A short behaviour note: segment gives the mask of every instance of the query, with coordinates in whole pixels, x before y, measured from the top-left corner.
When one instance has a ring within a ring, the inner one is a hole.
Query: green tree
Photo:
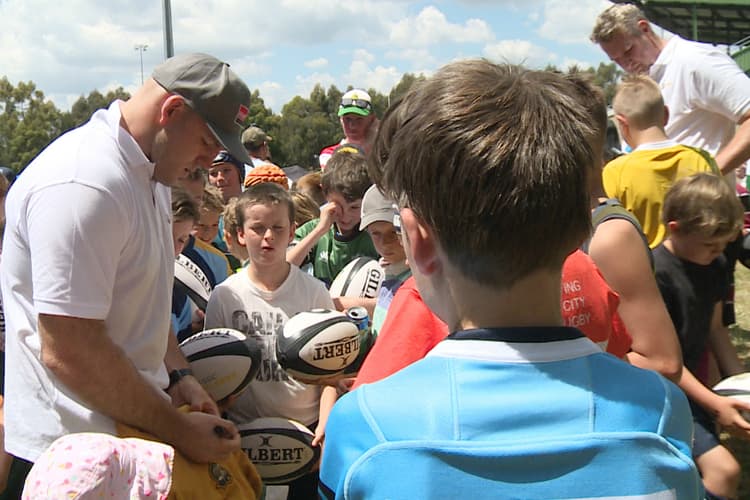
[[[295,96],[292,100],[283,107],[274,142],[278,139],[280,154],[285,160],[285,165],[297,164],[307,168],[317,167],[316,156],[322,148],[335,142],[341,133],[338,122],[332,123],[329,114],[320,109],[320,102],[315,103],[310,99]]]
[[[608,105],[611,105],[614,96],[616,91],[616,88],[624,73],[614,62],[610,63],[605,63],[601,62],[594,72],[594,82],[602,88]]]
[[[390,103],[394,102],[399,99],[408,92],[409,89],[416,83],[425,80],[426,78],[423,74],[415,75],[412,73],[405,73],[397,84],[390,90],[389,97]]]
[[[0,81],[0,165],[7,166],[19,172],[45,147],[62,132],[62,114],[51,101],[45,99],[43,92],[37,89],[33,82],[20,82],[14,87],[7,78],[3,77]]]
[[[123,87],[119,87],[111,90],[105,95],[97,90],[93,90],[89,95],[85,97],[81,95],[72,106],[70,112],[63,112],[63,126],[65,131],[79,126],[88,121],[94,112],[100,109],[108,107],[114,101],[118,99],[122,100],[126,100],[130,98],[130,94],[125,91]]]

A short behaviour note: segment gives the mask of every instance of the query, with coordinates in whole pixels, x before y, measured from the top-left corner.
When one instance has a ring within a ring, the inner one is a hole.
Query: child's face
[[[201,210],[200,221],[194,225],[192,233],[195,237],[207,243],[209,243],[215,239],[218,233],[220,212],[211,210]]]
[[[362,200],[360,199],[350,202],[345,199],[340,193],[332,192],[327,195],[327,201],[337,204],[336,214],[334,220],[339,231],[343,234],[351,233],[358,227],[361,219],[361,208]]]
[[[672,247],[676,256],[684,260],[701,265],[708,265],[720,255],[721,255],[728,243],[734,239],[737,235],[732,235],[716,237],[707,237],[696,234],[683,234],[676,230],[672,230],[669,238],[672,242]]]
[[[245,221],[238,234],[238,240],[247,250],[250,260],[253,264],[262,266],[286,262],[286,251],[294,236],[294,228],[290,222],[288,208],[281,204],[256,204],[245,208]]]
[[[233,164],[225,162],[212,165],[208,171],[209,183],[217,187],[220,191],[226,203],[230,198],[241,195],[242,189],[240,174],[238,168]]]
[[[177,257],[182,251],[190,236],[194,223],[194,219],[173,220],[172,231],[173,241],[175,257]]]
[[[366,229],[370,236],[377,252],[390,264],[403,262],[406,258],[399,234],[397,233],[393,224],[389,222],[381,221],[377,221],[368,225]]]

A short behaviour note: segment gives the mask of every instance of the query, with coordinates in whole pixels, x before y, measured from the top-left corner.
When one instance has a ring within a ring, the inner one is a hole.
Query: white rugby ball
[[[358,257],[353,260],[341,270],[332,283],[329,289],[331,297],[348,297],[377,298],[380,286],[385,276],[384,271],[377,261],[368,257]]]
[[[256,419],[246,424],[242,424],[238,426],[241,439],[241,445],[253,463],[264,482],[268,484],[286,484],[310,472],[317,462],[320,456],[320,448],[312,446],[314,435],[308,428],[298,422],[283,418],[269,417]]]
[[[713,391],[719,395],[733,398],[742,401],[746,403],[750,403],[750,372],[746,372],[729,377],[724,379],[713,387]],[[746,420],[750,421],[750,411],[741,411],[742,416]]]
[[[713,387],[713,391],[719,395],[731,397],[750,403],[750,372],[732,376],[724,379]]]
[[[180,344],[180,348],[188,361],[195,377],[215,401],[219,401],[229,396],[238,394],[252,381],[260,367],[262,350],[255,340],[247,337],[239,331],[227,328],[218,328],[203,331],[189,337]]]
[[[212,288],[211,284],[207,277],[197,264],[184,255],[180,254],[175,260],[174,269],[174,278],[181,283],[185,292],[188,296],[199,309],[205,311],[206,307]]]
[[[340,373],[356,361],[360,351],[361,336],[358,326],[341,312],[324,309],[315,309],[308,312],[300,312],[288,320],[284,326],[282,335],[277,338],[276,351],[278,362],[291,376],[310,381],[326,378]]]

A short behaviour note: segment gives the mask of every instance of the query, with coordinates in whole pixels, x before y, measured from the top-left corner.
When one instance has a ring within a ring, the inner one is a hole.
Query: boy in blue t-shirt
[[[735,194],[723,178],[712,174],[701,173],[678,180],[665,196],[662,217],[668,232],[667,238],[653,251],[656,280],[678,335],[682,351],[684,367],[680,385],[689,398],[695,430],[693,456],[701,474],[708,498],[736,498],[740,477],[740,465],[729,450],[720,443],[716,427],[717,423],[739,437],[750,439],[750,425],[739,412],[750,410],[750,404],[715,394],[706,385],[707,380],[702,380],[700,367],[703,355],[710,346],[723,376],[730,376],[746,371],[739,359],[722,319],[722,301],[728,285],[726,274],[726,260],[722,253],[727,244],[734,239],[742,226],[743,209]]]
[[[703,493],[698,473],[690,457],[691,425],[687,400],[677,387],[654,372],[633,367],[605,353],[575,328],[564,327],[560,309],[561,273],[564,260],[590,232],[589,179],[604,144],[595,143],[586,110],[577,102],[575,85],[558,74],[477,60],[453,62],[418,84],[387,111],[370,155],[370,172],[387,197],[398,201],[403,244],[418,288],[424,301],[453,331],[424,358],[383,380],[362,386],[338,399],[328,421],[321,473],[320,495],[326,498],[518,498],[531,499],[617,497],[700,499]]]

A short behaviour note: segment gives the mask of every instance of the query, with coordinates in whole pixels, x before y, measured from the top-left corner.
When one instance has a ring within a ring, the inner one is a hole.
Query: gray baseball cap
[[[180,95],[205,121],[211,131],[226,150],[237,159],[248,164],[252,162],[241,142],[241,134],[249,111],[250,91],[234,72],[229,69],[230,65],[206,54],[193,53],[178,55],[168,59],[153,70],[152,78],[167,91]]]
[[[394,219],[394,211],[393,202],[384,196],[376,185],[371,185],[366,192],[362,200],[361,213],[360,230],[365,230],[368,226],[374,222],[382,221],[392,223]]]

